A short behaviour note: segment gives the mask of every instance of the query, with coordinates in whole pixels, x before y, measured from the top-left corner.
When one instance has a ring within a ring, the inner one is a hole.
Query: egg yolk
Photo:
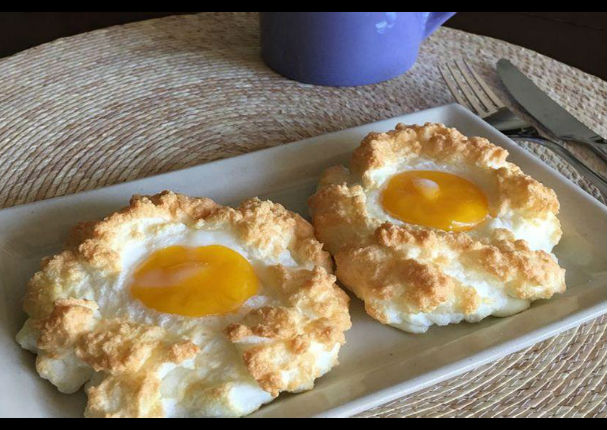
[[[251,265],[243,256],[231,249],[220,245],[193,247],[173,246],[158,250],[153,253],[135,269],[131,287],[131,294],[148,307],[161,312],[192,317],[227,313],[235,310],[243,303],[257,292],[259,281]]]
[[[450,231],[463,231],[471,229],[486,218],[488,211],[488,201],[483,192],[473,183],[459,176],[445,172],[418,170],[413,170],[397,174],[392,177],[381,194],[381,203],[385,211],[393,217],[405,222]]]

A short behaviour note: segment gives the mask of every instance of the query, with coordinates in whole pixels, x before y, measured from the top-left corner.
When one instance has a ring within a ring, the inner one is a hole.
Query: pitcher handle
[[[425,27],[424,38],[427,37],[441,25],[455,14],[455,12],[429,12],[425,23]]]

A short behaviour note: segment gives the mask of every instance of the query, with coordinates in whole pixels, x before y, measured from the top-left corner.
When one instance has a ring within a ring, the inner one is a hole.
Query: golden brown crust
[[[61,381],[53,366],[56,361],[75,360],[78,366],[90,367],[101,379],[88,387],[89,402],[86,416],[161,416],[163,412],[158,391],[160,382],[155,375],[164,364],[178,364],[195,357],[200,350],[199,346],[160,327],[106,315],[94,301],[81,299],[82,289],[91,273],[114,280],[122,269],[122,253],[129,241],[137,241],[150,234],[150,230],[142,231],[141,220],[156,219],[151,233],[179,222],[193,229],[230,231],[242,245],[271,260],[288,251],[298,265],[297,270],[273,264],[268,267],[268,287],[279,296],[281,304],[253,309],[226,330],[226,337],[240,350],[249,371],[262,387],[273,394],[305,385],[310,386],[323,369],[315,368],[314,353],[308,350],[312,341],[327,350],[345,342],[343,331],[349,329],[348,296],[335,285],[330,256],[315,238],[313,228],[307,221],[278,204],[253,198],[242,203],[238,209],[221,206],[209,199],[189,197],[166,191],[152,196],[133,196],[129,206],[97,222],[82,223],[75,228],[64,252],[43,260],[41,269],[29,282],[23,307],[30,317],[27,325],[38,331],[36,345],[40,370],[53,382]],[[285,380],[279,374],[285,369],[282,360],[286,361],[296,377]],[[253,348],[244,342],[247,335],[265,339]],[[265,362],[268,351],[280,352],[283,356],[272,355],[271,362]],[[72,391],[79,379],[62,385]]]
[[[52,313],[46,318],[33,321],[40,331],[37,343],[38,350],[51,357],[60,357],[70,349],[74,351],[77,357],[90,366],[97,372],[104,371],[112,374],[137,372],[154,353],[158,355],[157,365],[168,362],[179,363],[186,359],[192,358],[199,348],[191,342],[179,339],[173,342],[167,342],[167,333],[160,327],[143,325],[121,320],[95,321],[94,312],[99,308],[94,301],[69,298],[56,301]]]
[[[232,324],[226,330],[228,338],[235,343],[245,342],[251,336],[264,338],[269,341],[247,348],[244,352],[243,358],[249,371],[263,389],[276,396],[281,391],[290,391],[310,383],[310,375],[319,372],[313,368],[314,361],[308,351],[312,342],[322,345],[329,351],[334,345],[345,343],[344,331],[350,329],[351,323],[347,312],[349,297],[335,285],[335,277],[318,266],[313,271],[305,270],[292,271],[280,266],[273,266],[271,276],[272,287],[280,291],[287,305],[283,307],[263,307],[250,312],[241,322]],[[280,375],[284,372],[291,372],[295,375],[287,380]],[[307,312],[301,313],[302,308]]]
[[[298,263],[307,264],[323,267],[328,271],[332,271],[332,265],[330,255],[322,249],[322,245],[316,240],[312,226],[299,215],[285,209],[282,205],[254,198],[245,201],[241,204],[233,219],[241,240],[251,247],[264,250],[271,255],[278,256],[285,248],[289,250]],[[225,216],[219,210],[210,221],[216,222]]]
[[[492,190],[489,212],[492,217],[506,215],[535,220],[544,220],[555,228],[551,237],[556,244],[561,234],[557,218],[559,204],[554,191],[525,174],[515,165],[506,161],[509,152],[480,137],[467,138],[455,129],[439,124],[428,123],[422,126],[398,124],[396,129],[385,133],[370,133],[353,153],[349,170],[341,166],[331,167],[323,173],[316,193],[308,200],[317,237],[334,256],[339,280],[364,301],[367,312],[381,322],[388,323],[390,319],[387,303],[391,303],[401,312],[409,315],[431,312],[446,304],[450,312],[471,315],[487,305],[476,290],[455,275],[464,271],[474,273],[515,300],[532,300],[551,297],[555,293],[565,291],[564,271],[549,253],[539,250],[532,250],[525,241],[515,239],[510,231],[496,227],[487,239],[467,232],[451,233],[420,226],[396,225],[371,215],[368,206],[369,193],[376,191],[381,184],[375,182],[377,169],[414,164],[417,158],[446,165],[465,166],[483,174]]]
[[[75,352],[78,358],[90,365],[96,372],[103,371],[111,374],[124,373],[133,373],[140,370],[154,354],[158,355],[158,361],[162,363],[168,362],[179,363],[184,360],[193,357],[198,351],[198,347],[191,342],[180,340],[176,342],[167,342],[167,333],[159,327],[142,325],[120,320],[111,320],[97,325],[94,329],[81,336],[75,347]]]
[[[371,133],[364,138],[360,145],[354,152],[352,157],[351,166],[353,173],[362,177],[370,170],[380,168],[390,163],[422,156],[435,160],[450,163],[462,163],[484,167],[488,167],[504,164],[508,154],[506,150],[492,144],[486,139],[478,137],[467,138],[454,128],[448,128],[441,124],[427,123],[423,125],[407,125],[399,123],[394,130],[383,133]]]
[[[516,209],[539,216],[547,212],[557,215],[559,211],[559,203],[555,193],[552,189],[548,188],[533,178],[524,174],[519,167],[507,162],[505,166],[496,170],[497,176],[499,195],[499,209],[496,213],[502,213],[510,208]]]
[[[465,233],[424,230],[408,225],[396,226],[390,223],[385,223],[375,231],[376,242],[371,245],[341,250],[335,255],[338,277],[364,301],[385,300],[395,300],[410,312],[430,312],[446,301],[458,301],[457,308],[466,315],[476,311],[481,304],[473,290],[445,273],[445,267],[458,260],[464,270],[495,279],[495,283],[503,286],[509,295],[515,298],[529,300],[548,298],[565,290],[564,271],[550,255],[541,250],[533,251],[521,240],[504,239],[501,231],[489,238],[478,241],[472,239]],[[415,260],[406,256],[415,250]]]
[[[308,201],[309,207],[312,214],[316,236],[331,254],[335,254],[339,249],[362,245],[370,241],[374,229],[378,227],[380,223],[367,214],[365,190],[359,185],[346,186],[346,185],[328,183],[324,186],[320,187],[314,195]]]
[[[24,310],[31,317],[37,319],[46,317],[52,312],[55,305],[55,301],[63,298],[61,285],[55,281],[60,279],[63,283],[76,284],[84,280],[86,273],[82,270],[77,254],[70,250],[67,250],[52,257],[43,259],[41,265],[41,270],[35,273],[28,283],[24,299]]]
[[[155,375],[143,372],[139,373],[106,377],[98,384],[87,387],[86,392],[89,399],[84,413],[85,417],[98,418],[117,418],[140,417],[156,418],[164,416],[160,395],[160,381]]]
[[[38,341],[38,349],[45,351],[51,356],[60,355],[65,349],[73,346],[82,334],[87,333],[90,329],[94,312],[97,308],[96,303],[88,300],[70,299],[56,300],[52,313],[48,318],[36,321],[40,334]]]

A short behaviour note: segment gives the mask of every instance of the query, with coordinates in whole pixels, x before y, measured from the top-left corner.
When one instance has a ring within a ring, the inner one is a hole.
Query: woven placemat
[[[607,82],[531,51],[500,41],[445,28],[439,30],[422,45],[417,64],[407,74],[380,84],[350,88],[335,88],[306,85],[284,79],[264,66],[259,57],[257,14],[206,13],[170,17],[113,27],[55,41],[0,60],[0,208],[95,188],[165,172],[407,113],[453,101],[436,67],[439,61],[466,56],[504,99],[508,100],[492,68],[498,58],[508,57],[578,118],[603,136],[607,135]],[[607,368],[606,326],[607,318],[603,317],[455,378],[360,414],[368,416],[607,416],[606,390]],[[543,151],[540,155],[582,186],[588,185],[565,164]]]

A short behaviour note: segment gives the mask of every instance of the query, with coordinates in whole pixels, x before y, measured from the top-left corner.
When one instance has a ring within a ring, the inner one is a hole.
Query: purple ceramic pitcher
[[[389,79],[406,71],[414,65],[421,41],[452,16],[455,12],[261,12],[260,20],[262,56],[267,65],[279,73],[289,78],[306,83],[336,86],[350,86],[374,83]]]

